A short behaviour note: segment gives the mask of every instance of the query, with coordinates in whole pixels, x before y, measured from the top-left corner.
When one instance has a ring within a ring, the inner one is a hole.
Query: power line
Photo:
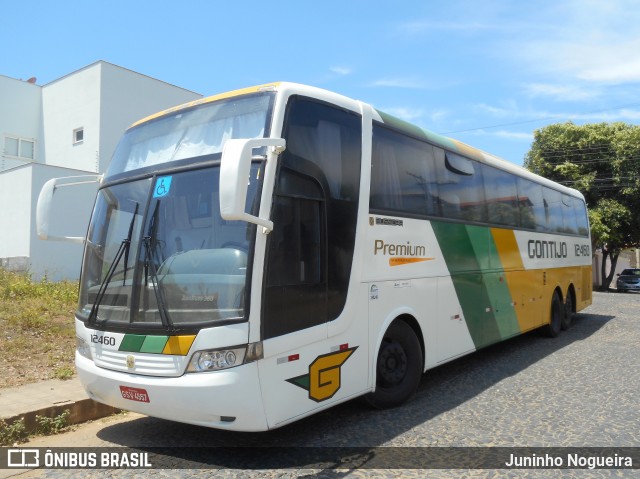
[[[488,129],[525,124],[544,121],[558,120],[558,117],[541,117],[543,118],[532,119],[513,122],[491,125],[461,130],[457,130],[440,133],[442,135],[446,135]],[[576,114],[577,115],[585,115],[619,110],[631,107],[640,106],[640,103],[634,103],[632,104],[624,105],[606,109],[589,111]]]

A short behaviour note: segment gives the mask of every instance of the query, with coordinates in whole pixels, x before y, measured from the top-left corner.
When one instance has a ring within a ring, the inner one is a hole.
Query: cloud
[[[512,47],[511,54],[534,71],[558,80],[557,89],[566,88],[567,80],[582,82],[583,86],[573,91],[577,97],[590,94],[584,85],[592,84],[601,85],[616,85],[640,82],[640,29],[634,27],[640,23],[640,8],[636,0],[609,0],[605,2],[593,0],[570,0],[556,4],[552,10],[538,12],[532,22],[547,22],[552,26],[543,37],[530,30],[525,30],[522,35],[511,43]],[[549,82],[548,87],[555,82]]]
[[[389,78],[384,78],[376,80],[370,83],[369,86],[374,87],[394,88],[409,89],[423,89],[428,88],[429,85],[425,82],[414,78],[406,77],[393,77]]]
[[[537,124],[572,121],[577,123],[596,122],[614,122],[618,121],[635,122],[640,121],[640,110],[633,107],[640,107],[640,102],[623,106],[613,106],[609,108],[582,112],[560,111],[554,112],[547,110],[521,110],[514,104],[510,107],[496,107],[485,104],[479,104],[474,107],[476,111],[484,112],[495,118],[494,122],[488,119],[483,120],[484,126],[466,129],[462,128],[444,133],[451,134],[465,132],[485,132],[477,134],[491,134],[497,136],[516,138],[520,137],[524,139],[524,134],[516,134],[503,130],[494,130],[494,129],[527,124]]]
[[[513,26],[502,24],[483,23],[478,21],[460,22],[447,22],[424,20],[419,20],[401,23],[398,27],[398,31],[404,34],[415,35],[439,31],[452,31],[464,33],[475,33],[485,31],[501,31],[512,30]]]
[[[640,110],[636,110],[628,108],[614,108],[609,110],[581,113],[555,114],[560,117],[568,120],[577,121],[605,122],[626,121],[636,121],[640,120]]]
[[[532,83],[523,85],[525,93],[533,97],[547,97],[559,101],[582,101],[594,99],[602,95],[601,89],[597,87],[589,86],[572,85],[564,84],[540,83]]]
[[[516,104],[511,104],[508,108],[503,107],[499,107],[488,105],[484,103],[481,103],[474,106],[474,110],[487,113],[495,117],[510,118],[520,115],[519,111],[515,105]]]
[[[490,135],[508,139],[520,140],[531,141],[533,140],[533,133],[525,132],[518,132],[503,130],[497,130],[499,131],[489,133]]]
[[[496,137],[513,140],[520,141],[524,141],[531,142],[533,139],[533,133],[529,132],[518,132],[506,130],[499,130],[493,131],[482,129],[478,129],[468,133],[478,136],[485,136]]]
[[[448,118],[449,118],[451,113],[449,110],[445,109],[438,109],[440,110],[435,110],[430,112],[429,115],[430,120],[432,124],[436,124],[442,122]]]
[[[406,121],[410,122],[414,122],[424,116],[424,110],[420,108],[394,107],[382,109],[382,111]]]
[[[349,67],[343,66],[333,66],[329,68],[331,72],[338,75],[345,76],[350,74],[353,73],[353,69]]]

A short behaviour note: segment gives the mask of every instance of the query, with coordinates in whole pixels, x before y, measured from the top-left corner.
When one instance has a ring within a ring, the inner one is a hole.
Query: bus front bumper
[[[126,373],[100,368],[91,361],[76,352],[75,362],[79,378],[91,399],[117,408],[169,420],[208,427],[241,431],[263,431],[268,429],[261,398],[260,385],[257,363],[251,363],[221,371],[185,374],[179,377],[154,377]]]

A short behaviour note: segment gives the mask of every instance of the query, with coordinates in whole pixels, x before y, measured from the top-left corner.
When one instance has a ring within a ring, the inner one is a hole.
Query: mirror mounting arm
[[[275,173],[275,158],[286,149],[286,140],[279,138],[254,138],[252,139],[233,139],[227,140],[223,148],[221,162],[219,192],[220,190],[220,212],[223,219],[228,220],[240,220],[249,222],[263,227],[263,233],[267,234],[273,230],[273,222],[266,218],[255,216],[245,212],[248,181],[252,158],[252,152],[253,148],[269,147],[269,152],[264,182],[272,181]]]

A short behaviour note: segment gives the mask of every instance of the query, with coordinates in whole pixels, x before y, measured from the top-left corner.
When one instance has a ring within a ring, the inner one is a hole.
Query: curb
[[[74,401],[66,401],[36,410],[8,417],[2,417],[1,420],[10,425],[18,421],[23,420],[26,431],[33,431],[37,428],[38,424],[36,420],[36,416],[51,418],[61,415],[68,410],[70,414],[66,425],[73,425],[78,424],[112,415],[122,411],[116,408],[99,403],[91,399],[87,398],[82,400]]]

